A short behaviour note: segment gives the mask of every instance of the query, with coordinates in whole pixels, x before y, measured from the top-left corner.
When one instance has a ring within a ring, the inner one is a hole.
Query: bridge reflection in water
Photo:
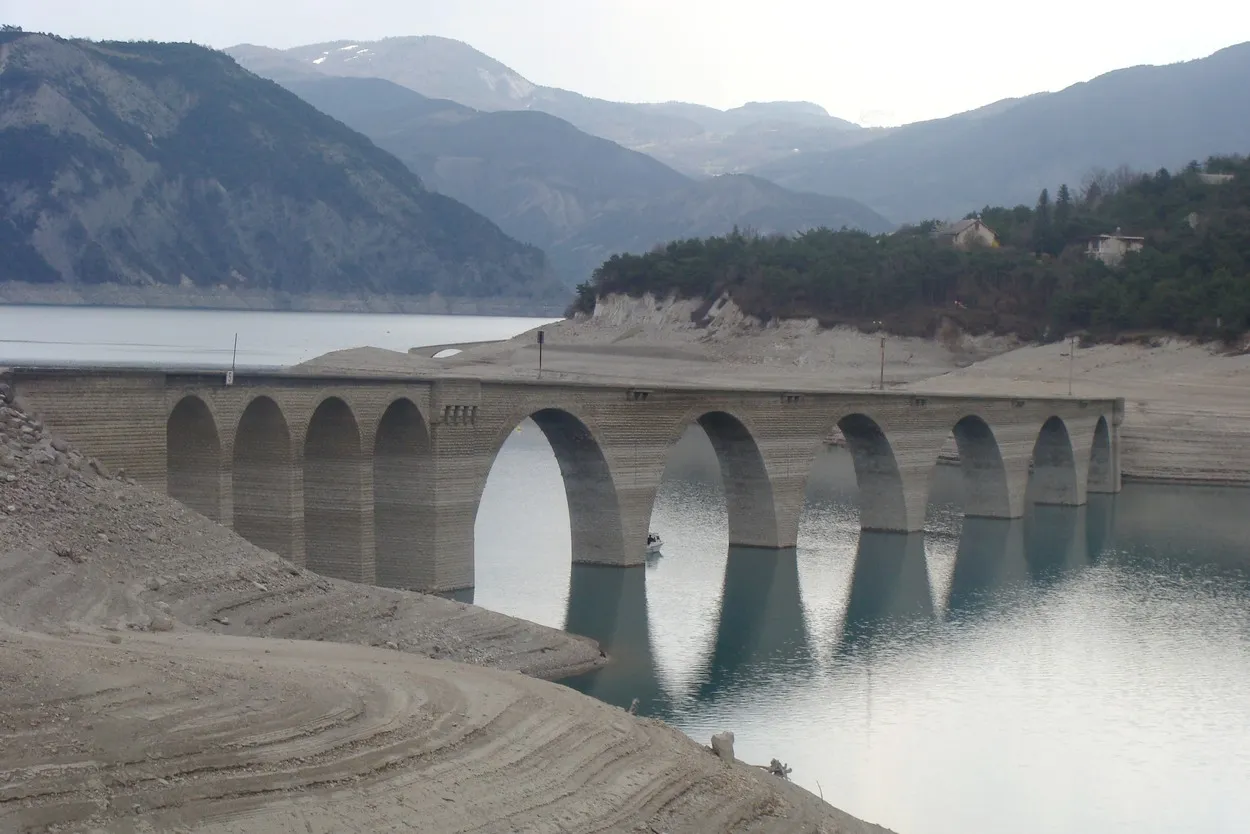
[[[1098,496],[1089,507],[1034,506],[1023,520],[964,519],[948,584],[937,600],[923,534],[861,531],[849,580],[831,594],[805,601],[800,586],[801,550],[766,551],[731,546],[726,558],[716,631],[683,684],[664,685],[647,611],[647,569],[572,565],[565,629],[597,640],[613,661],[604,668],[563,682],[577,690],[625,708],[638,698],[638,713],[668,718],[693,701],[705,708],[749,689],[753,698],[766,698],[771,687],[792,687],[820,674],[822,666],[871,656],[876,649],[888,644],[892,652],[904,651],[911,639],[932,639],[945,623],[962,625],[1012,606],[1028,595],[1034,605],[1053,587],[1077,575],[1113,546],[1114,498]],[[820,645],[809,626],[809,615],[840,605],[835,628]]]

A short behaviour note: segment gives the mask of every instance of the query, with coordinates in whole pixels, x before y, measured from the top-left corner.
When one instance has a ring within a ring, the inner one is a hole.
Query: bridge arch
[[[1110,493],[1116,492],[1110,429],[1105,415],[1099,418],[1096,424],[1089,456],[1088,485],[1088,492]]]
[[[836,424],[845,438],[851,454],[860,495],[860,528],[869,531],[907,531],[910,527],[903,479],[893,447],[885,432],[877,421],[864,413],[852,413],[841,418]]]
[[[1035,503],[1057,505],[1080,505],[1083,492],[1078,482],[1077,470],[1073,444],[1066,423],[1059,416],[1051,416],[1043,424],[1036,439],[1033,452],[1033,479],[1030,485]]]
[[[311,417],[305,439],[303,459],[303,492],[304,530],[307,567],[323,575],[362,582],[375,582],[373,566],[365,564],[362,537],[362,455],[360,430],[351,407],[341,398],[332,396],[322,400]]]
[[[977,518],[1010,518],[1019,513],[1014,513],[1011,498],[1011,485],[998,441],[990,425],[978,415],[967,415],[960,419],[952,429],[956,444],[963,476],[966,516]]]
[[[477,511],[491,470],[508,438],[527,418],[533,421],[544,435],[555,456],[564,486],[570,521],[572,560],[577,563],[623,565],[628,563],[623,530],[620,500],[602,441],[583,418],[562,407],[547,407],[516,413],[509,419],[491,447],[490,463],[476,487]]]
[[[192,509],[215,521],[221,521],[221,483],[222,475],[221,442],[215,418],[207,404],[199,396],[187,395],[178,401],[167,418],[166,431],[166,469],[168,494]]]
[[[774,547],[780,535],[773,485],[755,432],[742,417],[723,409],[688,413],[666,445],[666,458],[691,425],[698,425],[706,435],[716,455],[725,497],[730,542],[736,545]]]
[[[232,459],[232,489],[234,530],[254,544],[289,558],[294,556],[295,509],[293,502],[295,468],[291,434],[284,414],[275,401],[265,396],[257,396],[248,403],[237,426]]]
[[[431,447],[428,424],[416,405],[406,397],[391,402],[381,417],[376,431],[373,452],[374,537],[377,584],[382,586],[409,589],[423,589],[433,586],[433,555],[430,545],[430,488],[433,474],[429,471]]]

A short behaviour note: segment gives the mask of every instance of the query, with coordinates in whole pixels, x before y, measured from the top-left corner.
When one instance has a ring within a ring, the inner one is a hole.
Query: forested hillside
[[[642,256],[615,256],[599,268],[591,281],[580,286],[573,311],[589,311],[598,296],[614,293],[712,299],[727,291],[744,311],[766,319],[815,317],[827,325],[880,326],[904,334],[932,335],[942,317],[952,318],[971,331],[1015,332],[1027,338],[1054,338],[1078,330],[1097,340],[1135,331],[1166,331],[1208,338],[1231,339],[1250,331],[1250,161],[1243,157],[1213,157],[1203,166],[1195,162],[1179,172],[1094,171],[1077,190],[1061,183],[1053,196],[1043,191],[1035,206],[987,207],[974,214],[998,234],[1000,245],[959,250],[936,234],[932,220],[885,235],[823,229],[794,236],[757,236],[738,232],[722,237],[678,241]],[[1143,248],[1111,266],[1085,254],[1088,237],[1117,232],[1145,238]]]
[[[449,197],[429,191],[398,159],[281,87],[245,71],[224,54],[191,44],[91,42],[9,30],[0,33],[0,253],[0,282],[50,286],[172,287],[217,292],[240,290],[296,294],[426,296],[564,301],[567,291],[550,272],[542,252],[507,237],[496,225]]]

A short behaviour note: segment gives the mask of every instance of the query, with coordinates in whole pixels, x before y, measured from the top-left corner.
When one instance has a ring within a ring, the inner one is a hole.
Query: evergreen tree
[[[1043,189],[1040,193],[1034,213],[1033,240],[1033,248],[1036,253],[1040,254],[1048,251],[1052,233],[1052,226],[1051,209],[1048,189]]]
[[[1059,254],[1068,242],[1071,232],[1073,209],[1072,197],[1067,184],[1062,184],[1058,192],[1054,210],[1051,249],[1052,254]]]

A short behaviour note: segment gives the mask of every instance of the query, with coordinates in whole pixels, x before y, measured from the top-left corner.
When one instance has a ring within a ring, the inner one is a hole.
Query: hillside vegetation
[[[91,42],[6,30],[0,40],[0,203],[0,280],[33,284],[242,288],[288,293],[441,295],[477,298],[563,299],[566,292],[549,272],[542,251],[512,240],[490,221],[453,199],[430,191],[400,161],[283,88],[242,69],[225,54],[190,44]]]
[[[936,236],[932,220],[879,237],[856,231],[822,229],[794,236],[757,236],[736,231],[728,236],[677,241],[644,255],[615,256],[599,267],[591,281],[581,285],[571,312],[590,312],[597,298],[613,293],[714,299],[727,292],[745,312],[763,318],[816,318],[826,325],[880,326],[905,335],[934,335],[942,318],[950,318],[972,332],[1013,332],[1027,338],[1054,338],[1077,330],[1099,339],[1130,331],[1167,331],[1200,337],[1231,339],[1250,331],[1250,161],[1242,157],[1212,157],[1204,168],[1195,162],[1179,173],[1093,172],[1078,195],[1062,184],[1054,200],[1044,191],[1035,206],[985,207],[979,217],[999,234],[1000,246],[960,250]],[[1117,231],[1145,238],[1144,248],[1112,266],[1085,254],[1085,237]],[[1203,172],[1233,175],[1226,183],[1212,184]]]

